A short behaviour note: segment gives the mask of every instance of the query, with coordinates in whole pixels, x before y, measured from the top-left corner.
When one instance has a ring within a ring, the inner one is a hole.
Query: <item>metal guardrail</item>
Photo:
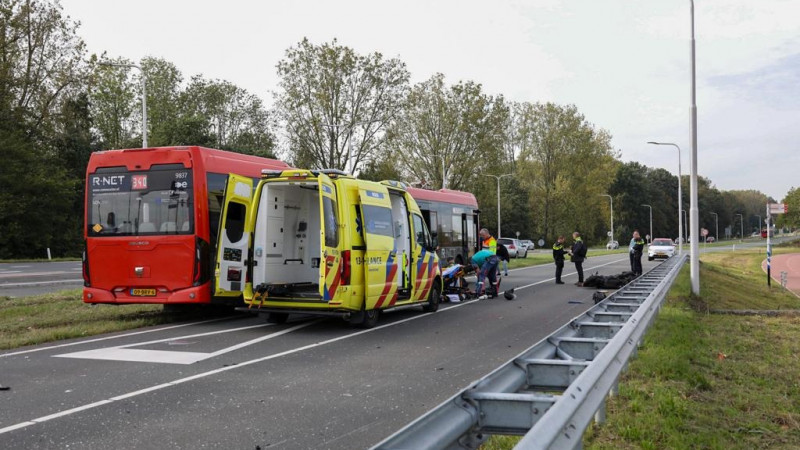
[[[530,449],[581,448],[583,434],[593,418],[601,424],[605,419],[605,397],[616,393],[619,374],[625,369],[631,355],[635,353],[686,258],[682,255],[672,257],[619,290],[510,361],[463,390],[377,445],[372,449],[476,449],[492,434],[524,435],[516,448]]]

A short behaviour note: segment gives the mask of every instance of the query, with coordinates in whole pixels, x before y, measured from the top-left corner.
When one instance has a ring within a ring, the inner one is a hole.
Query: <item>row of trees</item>
[[[622,164],[611,144],[611,133],[594,126],[572,105],[512,102],[484,91],[480,84],[470,81],[449,82],[440,73],[414,85],[403,61],[376,53],[360,54],[336,41],[316,45],[305,39],[288,49],[276,66],[280,81],[272,109],[268,109],[261,98],[225,80],[212,80],[196,74],[187,79],[173,63],[151,56],[138,62],[139,71],[128,58],[88,55],[75,22],[65,16],[57,0],[6,0],[0,10],[3,31],[0,42],[0,258],[42,255],[48,246],[56,255],[79,253],[81,245],[84,173],[89,154],[100,149],[141,147],[142,142],[141,89],[146,90],[148,145],[200,145],[283,159],[298,167],[337,168],[370,179],[398,179],[431,189],[446,187],[475,193],[483,210],[483,224],[496,230],[497,175],[501,177],[503,235],[551,239],[580,229],[592,243],[604,243],[609,211],[605,193],[614,196],[618,239],[634,228],[646,229],[648,221],[644,202],[652,205],[657,236],[676,236],[677,176],[633,163]],[[758,192],[719,192],[704,178],[700,193],[702,220],[711,209],[719,214],[721,229],[729,225],[733,213],[744,213],[747,221],[766,198]]]

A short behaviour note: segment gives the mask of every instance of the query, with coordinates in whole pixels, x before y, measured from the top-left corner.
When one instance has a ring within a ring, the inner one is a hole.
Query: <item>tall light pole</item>
[[[719,241],[720,239],[718,232],[718,214],[714,212],[709,213],[715,216],[715,240]]]
[[[502,237],[501,232],[501,228],[500,205],[500,179],[507,176],[512,176],[512,173],[505,174],[499,175],[483,174],[481,175],[492,177],[497,180],[497,236],[498,238]]]
[[[699,232],[698,188],[698,168],[697,145],[697,117],[696,94],[695,42],[694,21],[694,1],[690,0],[691,32],[691,136],[692,146],[690,175],[690,229],[694,232]],[[690,275],[692,292],[696,295],[700,295],[699,254],[699,239],[695,238],[690,244]]]
[[[649,213],[650,225],[649,229],[650,241],[651,243],[654,236],[653,230],[652,215],[652,206],[648,204],[643,204],[640,206],[645,206],[649,208]]]
[[[759,220],[758,223],[758,232],[760,233],[762,226],[762,216],[757,214],[756,213],[756,218],[757,216]]]
[[[610,202],[610,225],[611,229],[610,230],[611,234],[610,237],[610,241],[613,242],[614,240],[614,234],[613,213],[613,199],[611,195],[607,194],[597,194],[600,196],[604,196],[609,198]]]
[[[147,126],[146,85],[146,74],[142,68],[139,65],[131,63],[120,63],[100,62],[99,65],[117,67],[136,68],[141,72],[142,102],[142,137],[143,141],[142,148],[148,148]]]
[[[684,208],[682,211],[683,215],[683,236],[681,236],[681,240],[682,240],[688,243],[688,236],[686,234],[688,226],[687,219],[687,212]]]
[[[682,214],[682,197],[681,176],[682,178],[681,169],[681,152],[680,148],[677,144],[650,141],[646,143],[653,145],[672,146],[676,148],[678,152],[678,225],[679,229],[678,238],[679,244],[678,253],[682,254],[682,244],[684,239],[683,235]]]
[[[742,241],[744,237],[743,234],[743,215],[737,213],[736,216],[739,216],[740,220],[740,238]]]

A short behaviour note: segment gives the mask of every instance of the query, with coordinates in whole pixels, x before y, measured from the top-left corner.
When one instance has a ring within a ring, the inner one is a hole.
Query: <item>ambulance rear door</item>
[[[343,263],[340,245],[342,241],[340,237],[336,188],[333,182],[327,175],[320,173],[318,177],[320,224],[321,237],[320,242],[320,253],[321,257],[319,275],[319,294],[325,302],[332,300],[341,283],[342,269],[341,264]]]
[[[239,297],[244,290],[249,256],[252,227],[248,220],[252,202],[253,182],[251,178],[230,174],[226,185],[217,245],[217,249],[215,273],[215,296],[224,297]]]

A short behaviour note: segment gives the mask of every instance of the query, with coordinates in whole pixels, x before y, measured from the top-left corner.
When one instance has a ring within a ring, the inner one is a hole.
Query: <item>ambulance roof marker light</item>
[[[262,169],[261,172],[261,177],[264,178],[271,178],[278,177],[283,173],[279,170],[266,169]]]

